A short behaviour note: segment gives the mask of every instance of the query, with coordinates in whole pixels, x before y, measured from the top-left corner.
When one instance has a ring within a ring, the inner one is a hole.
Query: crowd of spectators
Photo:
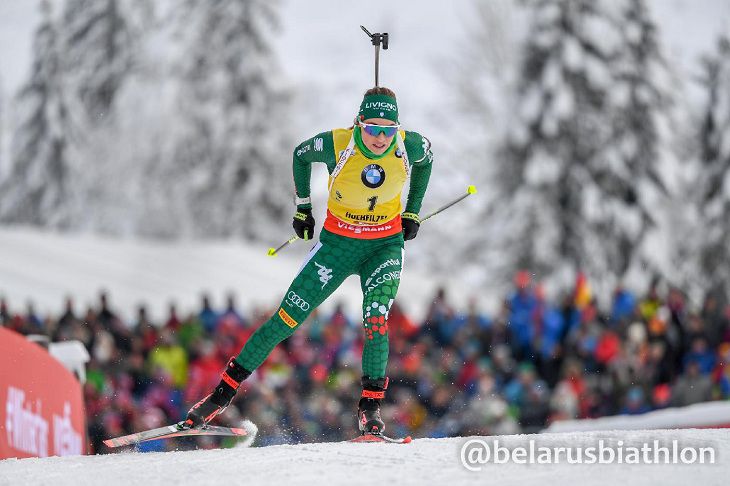
[[[699,310],[690,309],[681,290],[671,288],[661,293],[654,284],[641,297],[624,288],[615,288],[610,308],[600,310],[585,278],[579,274],[574,289],[557,303],[547,301],[541,288],[524,272],[517,273],[514,290],[495,315],[484,315],[474,303],[456,310],[443,289],[435,295],[423,323],[414,321],[394,302],[389,318],[390,359],[388,365],[390,384],[383,410],[387,432],[393,436],[436,437],[537,432],[555,420],[641,413],[662,408],[730,398],[730,306],[709,295]],[[79,339],[91,354],[84,390],[91,452],[106,453],[102,439],[176,422],[219,381],[224,364],[275,309],[256,309],[243,314],[230,296],[224,309],[216,309],[205,295],[199,311],[182,317],[171,304],[166,322],[151,322],[143,305],[131,323],[119,318],[103,293],[97,306],[79,314],[70,299],[62,316],[41,318],[29,304],[25,312],[11,313],[4,299],[0,299],[0,324],[23,334],[45,334],[55,341]],[[345,440],[357,435],[355,414],[360,392],[360,360],[364,335],[359,316],[338,306],[326,315],[316,310],[297,333],[277,347],[268,359],[243,385],[231,407],[217,420],[223,425],[238,425],[245,417],[259,426],[258,445]],[[223,447],[236,441],[204,438],[142,444],[141,449]]]

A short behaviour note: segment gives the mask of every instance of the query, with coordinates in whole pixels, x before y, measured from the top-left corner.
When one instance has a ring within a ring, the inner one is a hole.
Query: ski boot
[[[189,411],[185,420],[181,424],[183,428],[197,428],[205,426],[216,416],[223,412],[231,403],[242,381],[252,373],[239,365],[232,356],[221,376],[221,381],[213,391],[193,406]]]
[[[388,378],[371,378],[364,376],[361,381],[363,389],[358,408],[358,421],[359,429],[362,435],[370,434],[380,436],[384,431],[385,426],[380,414],[380,406],[388,385]]]

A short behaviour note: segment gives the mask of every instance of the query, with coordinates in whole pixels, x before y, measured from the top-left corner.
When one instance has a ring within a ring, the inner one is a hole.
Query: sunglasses
[[[368,134],[374,137],[378,137],[381,133],[385,135],[385,137],[391,137],[395,135],[400,127],[400,124],[392,125],[384,125],[370,124],[359,122],[359,126]]]

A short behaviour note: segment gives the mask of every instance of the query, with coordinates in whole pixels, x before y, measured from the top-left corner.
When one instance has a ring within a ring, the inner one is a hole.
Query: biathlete
[[[189,427],[198,427],[208,423],[231,403],[242,381],[264,362],[276,345],[293,334],[316,308],[352,274],[360,275],[363,296],[363,323],[365,334],[362,362],[362,390],[357,415],[359,428],[362,434],[382,434],[385,428],[379,409],[389,383],[386,374],[389,350],[388,337],[388,313],[396,295],[403,266],[404,241],[415,238],[420,227],[419,213],[430,176],[433,158],[429,140],[418,133],[401,129],[395,94],[389,88],[375,87],[365,93],[353,127],[320,133],[297,146],[293,154],[293,170],[296,193],[296,210],[293,226],[297,236],[305,240],[313,239],[315,226],[310,196],[311,163],[325,163],[329,172],[327,214],[319,240],[310,252],[275,313],[251,335],[238,355],[230,359],[216,388],[191,408],[184,423]],[[410,178],[406,207],[402,209],[401,192]]]

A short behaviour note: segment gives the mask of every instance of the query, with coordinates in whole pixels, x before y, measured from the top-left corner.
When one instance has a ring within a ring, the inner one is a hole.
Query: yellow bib
[[[337,218],[347,223],[357,225],[378,225],[389,222],[402,212],[401,193],[408,176],[403,158],[395,155],[401,153],[398,145],[386,156],[376,160],[369,159],[363,155],[357,147],[335,178],[330,177],[330,190],[328,204],[329,211]],[[333,135],[335,154],[339,155],[347,148],[352,136],[352,129],[334,129]],[[405,138],[405,132],[401,130],[400,136]]]

